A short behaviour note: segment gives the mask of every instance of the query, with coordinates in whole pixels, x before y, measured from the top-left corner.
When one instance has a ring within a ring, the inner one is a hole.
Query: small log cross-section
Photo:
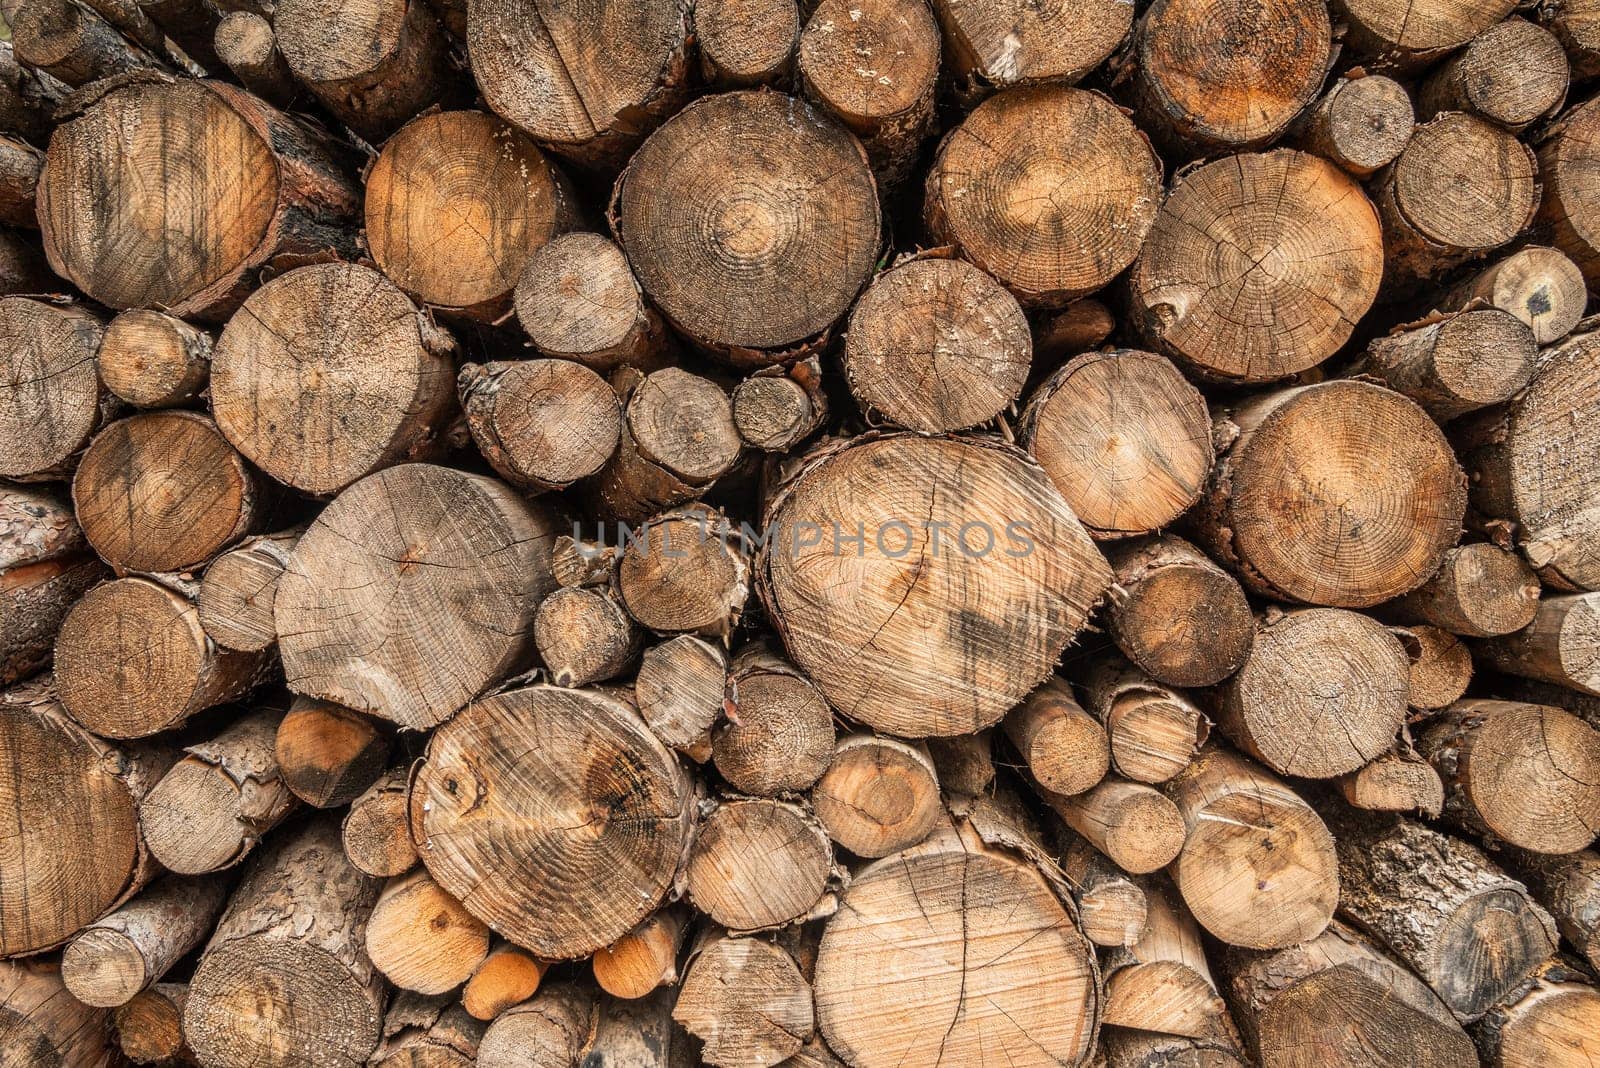
[[[1538,371],[1529,387],[1509,403],[1465,420],[1456,437],[1462,463],[1471,479],[1473,509],[1484,519],[1515,523],[1515,542],[1546,584],[1562,590],[1600,589],[1600,554],[1595,548],[1600,532],[1600,492],[1586,474],[1600,459],[1600,333],[1582,332],[1541,354]]]
[[[364,932],[381,885],[352,868],[340,850],[338,828],[325,814],[289,833],[279,835],[254,861],[233,896],[194,973],[184,1013],[183,1032],[201,1063],[219,1068],[256,1068],[264,1064],[363,1065],[379,1041],[384,995],[383,980],[363,952]]]
[[[1350,373],[1367,375],[1412,398],[1441,423],[1471,411],[1509,400],[1526,386],[1534,374],[1538,345],[1533,329],[1508,312],[1495,308],[1483,308],[1437,317],[1418,325],[1404,327],[1372,343]]]
[[[1032,346],[1027,319],[1014,297],[989,275],[965,262],[931,255],[905,261],[876,278],[851,313],[841,358],[850,388],[859,402],[891,422],[911,429],[931,432],[961,430],[990,420],[1018,398],[1029,374]]]
[[[622,431],[622,415],[616,394],[601,376],[582,364],[566,360],[550,359],[463,365],[458,376],[458,388],[469,431],[480,451],[499,475],[528,494],[561,489],[598,472],[616,452]]]
[[[662,742],[702,763],[710,752],[710,732],[724,710],[728,666],[725,653],[718,647],[691,635],[679,635],[644,651],[635,681],[633,698],[647,726]]]
[[[378,469],[425,453],[454,403],[451,338],[431,324],[392,282],[369,268],[341,263],[305,267],[281,276],[252,294],[222,333],[212,358],[211,403],[221,432],[249,460],[281,483],[314,495],[330,495]]]
[[[545,959],[576,959],[611,944],[656,908],[672,884],[691,823],[689,784],[676,756],[652,735],[633,708],[603,693],[536,686],[507,692],[470,705],[435,733],[413,782],[410,825],[422,859],[439,885],[495,930]]]
[[[1259,630],[1248,660],[1220,691],[1218,726],[1237,746],[1280,774],[1311,778],[1328,778],[1354,771],[1389,750],[1406,717],[1410,676],[1407,651],[1393,633],[1366,616],[1338,609],[1305,609],[1282,614],[1272,613]]]
[[[700,819],[685,871],[689,899],[696,908],[732,931],[753,931],[804,918],[821,900],[832,869],[832,852],[825,828],[808,812],[784,801],[735,799],[724,802]]]
[[[1312,368],[1340,349],[1376,298],[1384,264],[1383,237],[1377,213],[1354,180],[1332,164],[1302,152],[1281,150],[1217,160],[1182,175],[1164,202],[1130,276],[1133,324],[1162,352],[1176,357],[1202,377],[1239,382],[1267,382]]]
[[[1102,288],[1132,262],[1157,216],[1162,167],[1146,138],[1122,111],[1098,93],[1056,86],[1024,88],[989,98],[944,138],[927,179],[924,212],[931,233],[1008,287],[1025,307],[1058,308]]]
[[[619,181],[613,218],[620,240],[646,293],[689,339],[740,364],[767,364],[826,330],[844,313],[868,277],[879,252],[879,200],[864,150],[852,135],[804,101],[768,92],[745,91],[702,98],[676,115],[644,143]],[[808,299],[791,299],[801,289]]]
[[[712,759],[718,772],[736,789],[753,795],[772,796],[811,788],[828,767],[833,754],[835,733],[831,709],[811,682],[793,666],[764,645],[753,645],[739,652],[729,668],[727,694],[728,721],[712,739]]]
[[[348,804],[367,790],[384,772],[389,751],[389,736],[370,718],[337,705],[306,698],[296,698],[278,726],[275,744],[275,758],[285,786],[305,803],[317,808],[337,808]]]
[[[1086,0],[1064,5],[1036,4],[1021,0],[1007,0],[978,4],[960,0],[934,0],[933,7],[943,29],[950,68],[969,90],[1044,82],[1074,83],[1101,64],[1127,36],[1134,14],[1131,6],[1118,0]]]
[[[750,938],[713,937],[696,948],[673,1011],[674,1019],[686,1030],[703,1041],[705,1062],[718,1068],[771,1068],[798,1053],[815,1029],[815,1013],[810,985],[784,948]]]
[[[466,43],[475,80],[491,109],[551,149],[586,167],[615,171],[649,131],[682,105],[688,90],[690,29],[688,23],[689,7],[670,0],[602,0],[595,8],[551,8],[533,0],[475,0],[467,5]]]
[[[247,652],[261,652],[274,643],[277,637],[273,614],[277,585],[288,563],[289,554],[303,532],[302,526],[249,538],[234,548],[214,558],[202,576],[196,601],[201,624],[209,638],[225,648]]]
[[[297,545],[276,593],[274,615],[289,689],[415,728],[433,726],[510,673],[527,655],[537,601],[554,587],[548,556],[560,524],[549,514],[491,478],[415,463],[382,471],[342,493],[314,522]]]
[[[1412,102],[1404,86],[1388,76],[1350,72],[1338,79],[1303,118],[1295,132],[1294,143],[1304,150],[1326,158],[1355,177],[1366,177],[1394,160],[1406,146],[1416,125]]]
[[[1583,274],[1569,257],[1557,249],[1539,245],[1527,245],[1466,280],[1445,296],[1442,307],[1447,310],[1463,310],[1474,301],[1480,300],[1514,315],[1533,329],[1537,344],[1544,346],[1560,341],[1580,323],[1587,303],[1588,294]]]
[[[1149,785],[1109,776],[1087,792],[1069,797],[1045,792],[1042,796],[1068,826],[1090,842],[1120,868],[1132,874],[1147,874],[1169,865],[1184,847],[1186,832],[1184,819],[1171,800]]]
[[[87,1005],[114,1008],[125,1004],[162,978],[173,965],[206,939],[226,901],[228,885],[223,878],[167,876],[120,908],[82,930],[64,950],[61,962],[62,978],[72,996]]]
[[[790,72],[801,29],[800,11],[796,0],[702,0],[693,7],[694,27],[703,75],[708,83],[730,88],[776,83]]]
[[[282,257],[351,249],[348,231],[359,208],[359,192],[348,176],[344,151],[243,91],[221,82],[147,78],[109,84],[90,92],[82,113],[59,127],[51,140],[39,186],[39,214],[46,254],[53,269],[100,302],[114,308],[156,307],[183,318],[225,319],[255,284],[256,270]]]
[[[690,923],[686,911],[680,907],[668,907],[656,912],[609,947],[596,951],[591,963],[596,983],[613,997],[631,1000],[644,997],[663,985],[676,982],[678,978],[677,960]]]
[[[96,552],[115,568],[149,572],[171,572],[199,566],[253,530],[264,507],[257,477],[208,417],[189,411],[144,412],[113,424],[97,435],[79,464],[73,480],[73,497],[79,521]]]
[[[1182,817],[1188,834],[1172,874],[1192,914],[1214,936],[1236,946],[1275,950],[1311,938],[1325,929],[1340,898],[1340,879],[1331,835],[1319,814],[1279,779],[1243,757],[1213,745],[1166,787]]]
[[[419,861],[409,828],[408,789],[408,769],[401,767],[388,771],[351,803],[341,826],[341,840],[345,853],[353,866],[365,874],[381,878],[403,874]]]
[[[1546,29],[1520,18],[1510,18],[1478,35],[1468,45],[1432,72],[1419,89],[1419,107],[1427,118],[1444,111],[1467,111],[1517,132],[1555,111],[1565,101],[1569,80],[1569,64],[1560,42]]]
[[[536,350],[549,357],[572,360],[603,374],[621,365],[653,371],[673,345],[659,314],[645,303],[642,291],[620,247],[598,234],[577,230],[557,237],[530,253],[515,286],[514,301],[517,318]]]
[[[1418,751],[1438,769],[1446,788],[1445,816],[1457,825],[1525,849],[1549,853],[1571,853],[1588,846],[1600,831],[1600,731],[1560,708],[1521,702],[1472,698],[1459,702],[1428,723],[1417,739]]]
[[[845,896],[845,907],[826,924],[816,962],[815,983],[818,1023],[829,1046],[856,1068],[888,1068],[902,1064],[951,1066],[984,1063],[998,1051],[1010,1051],[1017,1063],[1086,1064],[1093,1047],[1101,998],[1094,954],[1053,887],[1030,863],[1007,851],[984,843],[970,824],[945,825],[922,847],[878,861],[859,872]]]
[[[23,481],[56,479],[67,473],[92,435],[115,409],[98,373],[96,359],[105,327],[100,316],[78,305],[51,303],[15,296],[0,299],[0,478]]]
[[[1117,575],[1107,610],[1110,635],[1128,660],[1156,680],[1175,686],[1191,687],[1213,685],[1233,674],[1247,657],[1255,637],[1255,620],[1239,582],[1193,545],[1173,534],[1108,546],[1108,555]]]
[[[1277,0],[1237,6],[1202,0],[1155,0],[1137,25],[1132,93],[1139,118],[1164,139],[1192,152],[1215,153],[1259,147],[1275,140],[1317,96],[1332,58],[1332,28],[1325,0]]]
[[[375,905],[365,931],[365,949],[375,968],[400,989],[431,995],[447,993],[467,981],[486,956],[489,946],[489,929],[435,882],[425,870],[418,869],[387,882]]]
[[[1425,583],[1403,597],[1385,606],[1383,612],[1403,622],[1429,624],[1463,637],[1493,637],[1518,631],[1532,623],[1540,607],[1540,586],[1538,578],[1519,555],[1488,542],[1468,543],[1446,551],[1437,570]]]
[[[1335,9],[1347,21],[1351,42],[1360,53],[1406,70],[1413,69],[1467,42],[1503,19],[1517,6],[1516,0],[1336,0]]]
[[[433,112],[414,119],[389,140],[366,177],[365,219],[367,245],[382,272],[419,302],[491,320],[505,312],[529,255],[578,221],[571,186],[527,136],[495,117],[478,112]]]
[[[1039,786],[1058,794],[1073,795],[1085,792],[1103,779],[1110,765],[1110,749],[1106,729],[1074,700],[1069,685],[1053,677],[1011,711],[1004,722],[1004,730]]]
[[[899,852],[925,840],[942,813],[936,768],[924,748],[895,739],[870,735],[850,735],[838,742],[831,762],[811,793],[817,814],[832,840],[859,857],[876,858]]]
[[[1338,380],[1258,395],[1218,420],[1218,435],[1231,441],[1220,456],[1195,521],[1198,539],[1255,591],[1281,599],[1348,608],[1366,607],[1410,591],[1431,575],[1459,536],[1467,501],[1466,479],[1439,427],[1411,399],[1363,381]],[[1303,493],[1290,487],[1318,486],[1317,493]]]
[[[1166,527],[1199,499],[1214,458],[1209,410],[1200,392],[1164,357],[1133,349],[1078,355],[1056,371],[1033,392],[1021,419],[1021,437],[1030,454],[1043,466],[1072,509],[1094,537],[1104,540],[1142,534]]]
[[[213,343],[210,333],[165,313],[143,309],[122,312],[107,326],[96,359],[104,386],[128,404],[142,408],[181,407],[195,400],[207,386]]]
[[[914,737],[966,733],[995,723],[1046,676],[1111,580],[1109,567],[1044,472],[1013,449],[990,441],[890,435],[812,451],[796,480],[773,502],[768,513],[769,538],[757,567],[761,593],[790,654],[834,708],[875,728]],[[980,570],[987,595],[975,603],[967,593]],[[862,537],[859,556],[853,542],[836,553],[833,537]]]

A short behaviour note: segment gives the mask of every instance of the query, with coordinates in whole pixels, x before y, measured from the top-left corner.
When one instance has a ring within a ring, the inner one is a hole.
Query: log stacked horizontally
[[[589,0],[10,0],[0,12],[0,1067],[403,1068],[1574,1068],[1600,1062],[1600,321],[1586,315],[1600,276],[1600,0]]]

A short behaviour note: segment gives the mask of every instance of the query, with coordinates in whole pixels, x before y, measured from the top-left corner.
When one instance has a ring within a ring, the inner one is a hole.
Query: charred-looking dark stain
[[[949,620],[949,633],[962,650],[964,656],[972,659],[999,656],[1016,647],[1033,642],[1034,627],[1028,615],[1005,612],[994,618],[972,608],[963,608]]]
[[[1550,313],[1553,305],[1547,287],[1540,287],[1527,297],[1526,308],[1530,315],[1536,317]]]
[[[596,807],[603,807],[608,819],[626,820],[648,814],[650,801],[654,791],[648,770],[639,758],[629,752],[620,752],[592,760],[586,770],[584,780],[584,793]]]

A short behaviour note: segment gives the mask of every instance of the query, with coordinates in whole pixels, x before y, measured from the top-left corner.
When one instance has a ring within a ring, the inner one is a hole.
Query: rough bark
[[[1167,787],[1188,833],[1171,874],[1195,918],[1214,936],[1233,945],[1258,949],[1278,949],[1315,937],[1327,926],[1341,893],[1333,840],[1320,815],[1283,782],[1244,758],[1213,745]]]
[[[686,338],[738,365],[757,366],[778,362],[805,348],[843,315],[870,274],[880,249],[879,199],[864,150],[854,136],[806,102],[769,92],[743,91],[702,98],[683,110],[645,141],[618,182],[612,222],[645,291]],[[808,299],[796,302],[789,295],[802,289]]]
[[[217,647],[204,633],[187,584],[143,578],[123,578],[96,586],[73,606],[63,622],[55,646],[55,678],[63,705],[80,724],[108,738],[141,738],[178,727],[196,713],[244,696],[260,679],[266,654],[234,652]]]
[[[1027,319],[1014,297],[989,275],[963,261],[928,252],[903,261],[875,279],[851,312],[841,360],[849,387],[862,408],[895,425],[928,432],[953,431],[988,422],[1017,400],[1028,377],[1032,348]]]
[[[1417,747],[1440,774],[1446,788],[1445,818],[1458,826],[1523,848],[1550,853],[1571,853],[1590,845],[1600,827],[1600,732],[1561,708],[1520,702],[1472,698],[1459,702],[1430,722],[1417,738]]]
[[[1209,413],[1204,398],[1166,358],[1130,349],[1078,355],[1052,374],[1031,394],[1019,428],[1024,447],[1039,461],[1092,536],[1105,540],[1149,533],[1169,525],[1198,500],[1214,459]]]
[[[1557,935],[1550,917],[1530,899],[1524,886],[1503,873],[1481,850],[1401,817],[1330,810],[1338,846],[1341,912],[1410,966],[1461,1022],[1473,1021],[1517,987],[1556,947]]]
[[[1215,161],[1182,174],[1165,200],[1129,278],[1132,324],[1160,351],[1179,359],[1200,377],[1235,382],[1266,382],[1308,370],[1338,351],[1376,298],[1383,269],[1383,237],[1377,213],[1353,179],[1328,161],[1301,152],[1281,150]],[[1252,266],[1270,254],[1277,265],[1271,273]],[[1315,229],[1302,226],[1307,217],[1319,220]]]
[[[572,185],[525,134],[496,117],[474,111],[432,112],[416,117],[390,138],[366,175],[365,217],[367,246],[381,271],[420,303],[488,322],[497,320],[512,308],[512,293],[531,254],[579,221]]]
[[[992,725],[1051,672],[1059,656],[1110,583],[1110,569],[1043,471],[1010,447],[986,440],[891,435],[858,437],[849,445],[814,449],[767,509],[768,540],[758,561],[758,589],[789,653],[833,707],[873,728],[912,737],[966,733]],[[981,604],[971,603],[966,592],[980,570],[994,593]]]
[[[415,464],[384,470],[345,491],[316,518],[296,547],[276,593],[274,615],[287,683],[293,692],[330,701],[416,729],[435,725],[526,662],[537,603],[554,588],[548,553],[561,525],[550,512],[521,498],[499,481],[440,467]]]
[[[172,874],[149,887],[138,896],[80,931],[63,951],[60,977],[74,998],[86,1005],[107,1008],[122,1007],[159,981],[182,958],[206,940],[227,899],[227,880],[213,876],[192,878]]]
[[[1459,536],[1467,499],[1467,482],[1446,439],[1431,419],[1410,399],[1371,383],[1341,379],[1256,396],[1218,419],[1216,433],[1225,445],[1195,518],[1194,531],[1200,542],[1256,592],[1280,599],[1347,608],[1367,607],[1411,591],[1433,573]],[[1288,487],[1318,486],[1316,494],[1301,494]]]
[[[12,43],[19,61],[70,86],[81,86],[96,80],[132,72],[161,68],[160,61],[122,37],[114,26],[89,9],[66,0],[36,0],[21,6],[11,24]]]
[[[218,82],[143,77],[105,83],[76,102],[81,110],[52,136],[39,186],[39,214],[46,254],[52,268],[94,299],[113,308],[158,307],[172,315],[218,322],[231,314],[255,285],[258,269],[332,251],[354,251],[349,233],[361,200],[349,173],[347,150],[237,88]],[[150,174],[163,174],[162,183],[149,185]]]
[[[148,572],[175,572],[196,568],[255,529],[266,505],[258,477],[208,417],[187,410],[139,413],[115,423],[96,435],[76,468],[72,488],[76,514],[93,549],[115,569]]]
[[[8,136],[0,136],[0,223],[10,226],[33,229],[38,225],[35,205],[37,180],[45,157],[41,151],[22,140]]]
[[[384,996],[383,981],[362,950],[365,928],[380,886],[351,867],[340,850],[338,828],[329,816],[321,816],[289,833],[281,834],[256,858],[232,898],[195,971],[184,1012],[184,1033],[201,1063],[218,1068],[254,1068],[261,1065],[291,1064],[353,1068],[364,1065],[379,1040]]]
[[[107,575],[104,564],[93,555],[64,496],[49,490],[0,485],[0,685],[8,685],[32,675],[51,663],[59,629],[76,600]]]
[[[942,140],[926,183],[924,217],[933,235],[1006,285],[1025,307],[1058,309],[1103,287],[1132,262],[1155,221],[1160,198],[1161,164],[1144,135],[1122,111],[1098,93],[1046,85],[998,95],[980,105]]]
[[[1502,856],[1505,863],[1532,891],[1537,901],[1551,913],[1562,936],[1592,969],[1600,965],[1600,855],[1591,849],[1563,855],[1552,855],[1509,848]]]
[[[432,877],[483,922],[541,957],[555,960],[582,957],[612,943],[655,909],[669,890],[687,843],[691,821],[689,782],[675,755],[656,739],[633,708],[601,692],[537,686],[509,691],[470,705],[432,735],[424,762],[414,774],[411,796],[411,834]],[[479,812],[481,797],[498,799]],[[582,814],[605,812],[597,823]]]
[[[936,770],[925,747],[882,736],[853,734],[839,740],[827,770],[813,788],[811,795],[816,814],[835,843],[859,857],[882,858],[915,845],[927,837],[943,813]]]

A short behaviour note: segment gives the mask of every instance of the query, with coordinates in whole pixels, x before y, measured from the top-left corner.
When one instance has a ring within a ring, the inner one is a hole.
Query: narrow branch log
[[[608,589],[566,588],[556,590],[541,602],[534,619],[535,645],[552,681],[561,686],[578,687],[613,678],[625,672],[638,654],[642,640],[641,632],[619,600]]]
[[[617,572],[617,586],[626,609],[641,626],[657,632],[691,632],[725,641],[737,625],[749,596],[751,581],[749,555],[742,537],[721,512],[703,507],[687,507],[659,514],[640,527],[624,546]]]
[[[161,66],[160,62],[122,37],[115,28],[88,8],[66,0],[32,0],[20,8],[11,25],[13,46],[19,61],[71,86],[81,86],[100,79]]]
[[[188,984],[163,983],[141,992],[113,1012],[113,1019],[118,1043],[124,1055],[136,1065],[191,1065],[197,1063],[182,1034],[182,1016],[188,993]]]
[[[201,624],[210,638],[224,648],[247,652],[263,651],[276,641],[277,635],[273,614],[278,583],[288,565],[289,555],[304,532],[304,527],[296,527],[250,538],[237,547],[215,558],[206,569],[200,582],[197,604]]]
[[[1538,344],[1532,328],[1511,314],[1495,307],[1461,312],[1425,321],[1425,325],[1409,325],[1372,342],[1350,369],[1352,375],[1367,375],[1412,398],[1440,423],[1486,406],[1505,402],[1522,390],[1534,376]]]
[[[491,1021],[508,1009],[530,999],[537,991],[547,966],[520,948],[496,938],[484,960],[479,964],[463,988],[461,999],[464,1009],[477,1020]]]
[[[1486,541],[1461,545],[1446,551],[1436,572],[1416,590],[1385,606],[1384,612],[1401,622],[1429,624],[1464,637],[1491,637],[1516,632],[1532,623],[1540,607],[1538,578],[1520,556]]]
[[[1531,622],[1520,630],[1474,643],[1474,652],[1495,669],[1511,674],[1543,681],[1591,695],[1600,695],[1600,593],[1545,598],[1538,603],[1538,609]]]
[[[807,810],[785,802],[753,799],[726,801],[701,818],[685,870],[688,897],[695,907],[719,924],[734,931],[753,931],[777,926],[805,918],[821,901],[834,866],[828,831]]]
[[[479,1045],[485,1030],[484,1024],[471,1016],[449,996],[429,996],[402,990],[394,997],[386,1010],[380,1043],[369,1063],[373,1068],[470,1068],[475,1063]]]
[[[1423,117],[1430,118],[1441,112],[1456,111],[1472,113],[1516,132],[1557,111],[1565,101],[1569,80],[1569,65],[1560,41],[1546,29],[1515,16],[1490,27],[1427,76],[1418,93],[1418,104]]]
[[[1017,0],[1008,0],[979,7],[954,0],[935,0],[932,6],[943,27],[950,68],[959,80],[958,87],[971,92],[1039,82],[1075,83],[1107,59],[1128,34],[1134,12],[1115,0],[1092,0],[1063,7],[1037,6]]]
[[[598,985],[614,998],[638,999],[665,985],[676,984],[679,978],[677,959],[689,926],[688,918],[682,908],[668,907],[655,913],[611,946],[596,952],[592,961],[593,974]]]
[[[1003,728],[1040,787],[1057,794],[1072,795],[1083,793],[1099,783],[1109,769],[1111,755],[1106,728],[1074,701],[1070,687],[1063,681],[1053,677],[1009,713]]]
[[[813,685],[796,668],[762,643],[743,648],[734,658],[728,670],[727,724],[718,730],[712,741],[712,758],[718,772],[738,791],[761,796],[774,796],[809,789],[827,769],[834,752],[835,734],[832,711]]]
[[[563,489],[601,470],[618,448],[622,427],[622,413],[615,393],[597,373],[580,364],[565,360],[533,360],[510,363],[464,364],[458,376],[458,389],[469,429],[480,451],[499,475],[528,493]]]
[[[599,234],[580,231],[558,235],[530,254],[515,287],[514,299],[517,318],[536,349],[548,357],[575,361],[603,375],[621,365],[648,371],[658,369],[676,347],[660,316],[647,303],[622,250]]]
[[[1408,142],[1416,125],[1412,102],[1405,88],[1390,77],[1351,71],[1337,79],[1305,116],[1291,139],[1297,147],[1331,161],[1355,177],[1364,178],[1395,160]]]
[[[223,15],[214,32],[213,47],[219,58],[248,90],[277,107],[284,108],[294,103],[301,90],[279,48],[271,23],[261,15],[251,11],[235,10]]]
[[[365,950],[374,967],[400,989],[428,995],[444,994],[466,982],[487,956],[490,930],[444,890],[423,869],[390,879],[377,899],[365,931]]]
[[[1081,681],[1086,708],[1103,723],[1110,740],[1110,758],[1120,775],[1139,782],[1154,783],[1166,782],[1186,768],[1209,736],[1210,721],[1186,695],[1153,680],[1119,657],[1110,657],[1091,664]]]
[[[117,315],[106,328],[97,356],[98,369],[106,388],[128,404],[141,408],[177,407],[189,404],[205,390],[209,379],[212,339],[206,331],[164,313],[148,310],[131,310]]]
[[[601,516],[633,524],[702,495],[714,481],[734,468],[742,447],[728,395],[713,381],[673,367],[649,374],[629,394],[625,403],[625,420],[619,448],[596,478],[591,490]]]
[[[1361,54],[1406,71],[1413,70],[1466,43],[1510,14],[1516,5],[1515,0],[1484,0],[1480,3],[1461,4],[1443,0],[1429,0],[1417,17],[1413,17],[1413,6],[1404,0],[1336,0],[1335,9],[1347,23],[1350,44]]]
[[[1417,814],[1433,819],[1439,817],[1444,805],[1444,787],[1438,772],[1412,751],[1406,749],[1384,754],[1358,770],[1340,777],[1336,782],[1346,802],[1355,807],[1372,811]]]
[[[746,378],[735,388],[732,399],[734,423],[746,445],[769,452],[787,452],[816,431],[828,417],[829,407],[822,385],[820,364],[814,356],[785,369],[766,368]]]
[[[1572,331],[1583,317],[1588,295],[1582,272],[1570,258],[1556,249],[1538,245],[1528,245],[1502,259],[1461,283],[1446,295],[1441,306],[1446,310],[1463,310],[1477,299],[1514,315],[1533,329],[1537,344],[1547,346],[1559,341]]]
[[[1148,919],[1135,942],[1111,949],[1105,956],[1106,1005],[1101,1019],[1104,1024],[1201,1039],[1218,1032],[1227,1012],[1206,959],[1199,928],[1175,890],[1163,880],[1154,877],[1144,882]]]
[[[779,82],[790,73],[801,30],[800,12],[796,0],[707,0],[696,4],[693,13],[702,74],[706,82],[725,88],[739,88]]]
[[[408,820],[408,775],[405,767],[390,770],[352,802],[342,824],[342,847],[352,866],[367,875],[380,878],[403,874],[418,862],[418,856],[410,835]]]
[[[186,878],[175,874],[158,881],[134,899],[84,929],[66,946],[61,959],[61,978],[72,996],[86,1005],[110,1008],[122,1007],[163,978],[172,966],[207,938],[227,899],[228,881],[219,877]]]
[[[480,1068],[518,1068],[529,1064],[560,1066],[579,1065],[593,1039],[597,1025],[597,1008],[595,996],[590,990],[572,983],[556,983],[545,986],[536,996],[500,1014],[486,1030],[479,1045],[476,1065]]]
[[[1108,947],[1125,947],[1134,944],[1145,930],[1148,908],[1145,886],[1122,871],[1086,839],[1062,826],[1061,871],[1071,885],[1084,935],[1097,945]]]
[[[97,314],[76,305],[50,303],[14,296],[0,299],[0,433],[0,477],[23,481],[58,479],[69,472],[92,435],[116,409],[97,372],[95,357],[103,336],[103,321]]]
[[[7,685],[34,674],[50,663],[60,627],[75,602],[106,576],[106,567],[92,554],[65,497],[45,490],[0,485],[0,685]]]
[[[1117,578],[1106,610],[1111,637],[1128,660],[1153,678],[1170,685],[1190,687],[1216,684],[1235,672],[1244,663],[1255,637],[1255,621],[1239,582],[1189,542],[1172,534],[1111,545],[1107,553]]]
[[[711,729],[724,709],[727,669],[726,656],[719,648],[691,635],[680,635],[644,651],[634,686],[634,699],[647,726],[662,742],[701,763],[710,756]]]
[[[924,746],[880,736],[854,734],[839,740],[827,770],[812,790],[812,800],[818,817],[835,843],[860,857],[884,857],[915,845],[927,837],[942,813],[936,769]]]
[[[1067,825],[1086,839],[1122,869],[1133,874],[1143,874],[1158,870],[1174,860],[1184,847],[1185,831],[1183,818],[1170,800],[1148,785],[1126,781],[1113,776],[1105,779],[1086,793],[1070,797],[1045,793],[1042,797]]]
[[[318,809],[339,808],[355,800],[377,781],[386,768],[390,749],[389,736],[370,718],[337,705],[296,696],[278,726],[275,743],[275,757],[283,783],[297,798]]]

